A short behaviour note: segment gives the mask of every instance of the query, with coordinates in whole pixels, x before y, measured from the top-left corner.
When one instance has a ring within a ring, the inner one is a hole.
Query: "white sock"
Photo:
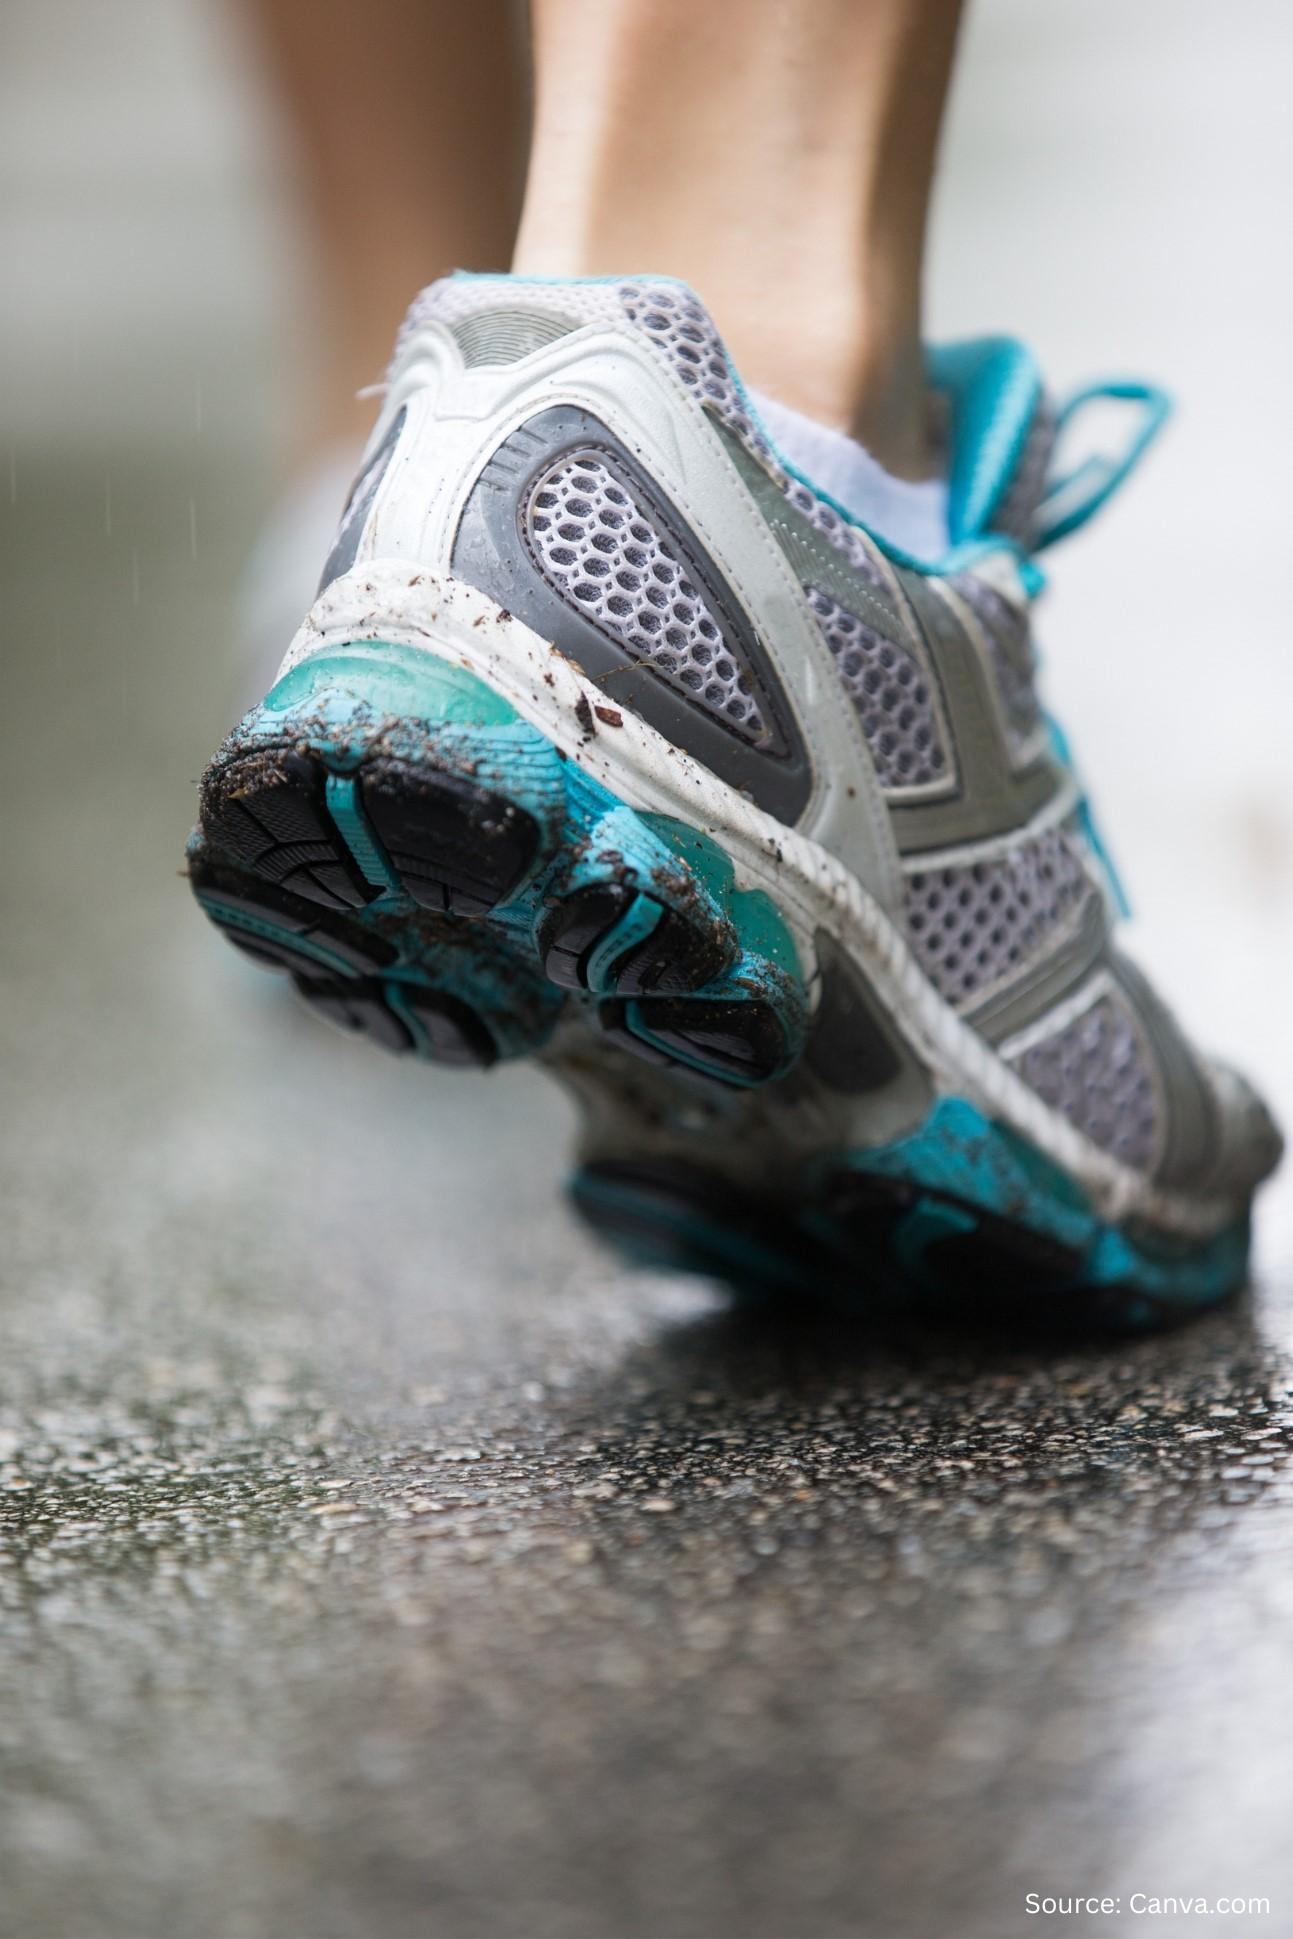
[[[948,548],[947,485],[943,477],[913,482],[892,477],[856,440],[758,392],[750,392],[753,403],[775,445],[794,466],[869,529],[920,560],[934,560]]]

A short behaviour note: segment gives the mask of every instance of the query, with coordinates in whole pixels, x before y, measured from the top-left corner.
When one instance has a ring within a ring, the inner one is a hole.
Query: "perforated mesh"
[[[505,279],[448,278],[427,287],[415,299],[399,332],[395,356],[426,321],[453,325],[503,303],[551,316],[572,326],[629,323],[768,473],[784,496],[858,572],[883,587],[886,577],[869,540],[806,485],[787,474],[749,413],[718,330],[701,302],[685,286],[655,280],[545,284]]]
[[[1018,757],[1042,725],[1042,713],[1034,681],[1034,658],[1027,615],[975,575],[963,574],[951,582],[971,606],[981,624],[1004,717],[1007,742],[1012,758]]]
[[[564,458],[540,477],[527,507],[527,530],[535,556],[548,579],[566,599],[674,686],[748,740],[762,736],[764,723],[746,668],[667,538],[654,527],[627,487],[598,456],[577,453]]]
[[[1136,1169],[1149,1170],[1158,1151],[1162,1110],[1151,1051],[1131,1007],[1121,995],[1104,995],[1056,1032],[1010,1059],[1019,1073],[1047,1104],[1059,1111],[1095,1143]]]
[[[787,499],[860,573],[879,586],[885,578],[865,537],[810,488],[787,473],[747,409],[721,337],[703,305],[684,287],[655,283],[625,283],[618,286],[626,318],[638,328],[702,402],[764,467]]]
[[[747,411],[720,335],[701,302],[687,288],[659,282],[642,284],[629,282],[618,286],[625,317],[643,333],[674,368],[679,376],[741,440],[765,460],[771,450]]]
[[[832,507],[801,482],[786,475],[773,461],[772,474],[789,503],[844,557],[852,568],[878,588],[886,587],[885,577],[867,541],[858,529],[848,524]]]
[[[891,788],[927,785],[945,778],[949,769],[946,746],[935,703],[931,674],[914,652],[883,637],[825,593],[809,587],[809,599],[837,667],[843,685],[856,710],[882,785]]]
[[[1021,970],[1052,940],[1056,931],[1094,891],[1076,848],[1062,829],[1053,829],[1025,841],[1000,858],[910,874],[906,887],[906,914],[913,947],[927,975],[948,1002],[964,1005]]]

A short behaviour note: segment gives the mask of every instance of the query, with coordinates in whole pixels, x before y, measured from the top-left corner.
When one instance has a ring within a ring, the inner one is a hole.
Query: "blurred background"
[[[1287,1838],[1292,1196],[1281,1179],[1262,1202],[1254,1299],[1172,1341],[1066,1354],[781,1338],[726,1318],[704,1289],[619,1273],[574,1230],[557,1198],[567,1107],[529,1072],[433,1077],[281,1017],[276,992],[206,933],[178,879],[199,770],[236,710],[238,575],[281,482],[312,324],[289,152],[239,10],[216,0],[7,0],[0,21],[0,559],[6,1119],[0,1477],[9,1507],[0,1592],[10,1671],[11,1808],[0,1836],[0,1923],[15,1934],[1011,1932],[1027,1889],[1273,1891],[1275,1919],[1293,1917]],[[1177,394],[1180,417],[1133,487],[1056,557],[1041,622],[1050,700],[1066,721],[1138,912],[1134,946],[1204,1043],[1247,1067],[1293,1122],[1293,798],[1287,553],[1293,13],[1281,0],[979,0],[970,9],[935,206],[929,313],[934,337],[1005,328],[1033,342],[1056,383],[1147,373]]]

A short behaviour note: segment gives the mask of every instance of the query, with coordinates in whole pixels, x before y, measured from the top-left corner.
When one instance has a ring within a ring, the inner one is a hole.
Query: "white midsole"
[[[854,958],[941,1091],[966,1098],[990,1117],[1005,1122],[1080,1181],[1099,1213],[1113,1224],[1134,1216],[1181,1235],[1207,1236],[1232,1220],[1238,1207],[1232,1201],[1177,1193],[1155,1185],[1099,1148],[1050,1107],[951,1009],[928,980],[893,920],[828,851],[775,820],[627,709],[616,706],[567,657],[479,590],[447,573],[392,560],[358,566],[325,589],[291,644],[282,673],[321,650],[371,639],[420,648],[475,672],[580,767],[634,809],[676,817],[718,839],[732,860],[740,885],[767,891],[787,919],[806,963],[814,962],[813,936],[824,927]],[[613,708],[617,723],[597,717],[596,708]]]

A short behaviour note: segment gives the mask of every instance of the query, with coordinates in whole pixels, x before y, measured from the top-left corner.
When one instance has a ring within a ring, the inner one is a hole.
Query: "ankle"
[[[861,301],[842,307],[834,319],[822,307],[797,305],[784,314],[765,300],[736,319],[715,309],[716,320],[744,382],[806,417],[856,440],[896,479],[923,480],[942,474],[943,455],[926,375],[923,345],[915,328],[878,328]]]

